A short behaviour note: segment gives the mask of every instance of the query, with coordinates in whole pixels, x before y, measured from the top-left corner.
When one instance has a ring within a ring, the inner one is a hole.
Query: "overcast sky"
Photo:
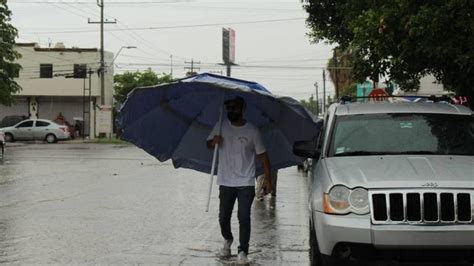
[[[184,77],[186,62],[195,60],[201,72],[213,72],[226,74],[225,67],[218,65],[222,60],[222,27],[232,27],[236,33],[236,63],[240,65],[232,69],[232,77],[255,81],[262,84],[275,94],[288,96],[298,99],[306,99],[315,93],[314,82],[318,83],[321,98],[323,83],[322,71],[332,54],[331,47],[323,43],[311,44],[306,34],[308,30],[305,24],[306,13],[302,8],[300,0],[193,0],[104,0],[105,8],[105,17],[110,21],[117,20],[117,24],[105,24],[105,50],[116,53],[124,46],[136,46],[136,49],[123,49],[116,60],[115,72],[142,70],[149,67],[158,72],[170,73],[172,67],[174,77]],[[9,0],[8,4],[13,13],[11,22],[19,31],[18,42],[38,42],[43,48],[61,41],[68,47],[76,46],[83,48],[100,47],[99,24],[88,24],[88,19],[99,22],[100,10],[95,0]],[[329,94],[333,93],[333,85],[326,70],[326,87]]]

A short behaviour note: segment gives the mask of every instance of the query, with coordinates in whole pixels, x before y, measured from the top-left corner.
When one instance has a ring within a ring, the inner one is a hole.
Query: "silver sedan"
[[[70,133],[67,126],[59,125],[52,121],[44,119],[29,119],[21,122],[13,126],[0,129],[5,135],[5,141],[9,142],[13,142],[19,140],[44,140],[49,143],[54,143],[58,140],[65,140],[70,138]]]

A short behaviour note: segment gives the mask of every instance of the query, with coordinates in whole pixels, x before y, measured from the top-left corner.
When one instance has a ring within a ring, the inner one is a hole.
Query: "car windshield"
[[[329,150],[328,156],[352,156],[375,155],[406,154],[466,155],[474,155],[474,116],[441,114],[406,114],[394,113],[392,114],[369,114],[337,116]]]

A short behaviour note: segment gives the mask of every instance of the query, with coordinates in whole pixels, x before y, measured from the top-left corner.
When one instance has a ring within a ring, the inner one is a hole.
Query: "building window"
[[[74,64],[74,78],[79,79],[85,79],[87,76],[87,65],[85,64]]]
[[[51,64],[40,64],[40,78],[53,78],[53,65]]]
[[[33,127],[33,120],[27,120],[16,126],[18,128],[29,127]]]

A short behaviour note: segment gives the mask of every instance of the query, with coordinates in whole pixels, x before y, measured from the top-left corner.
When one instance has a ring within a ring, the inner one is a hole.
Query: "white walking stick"
[[[214,147],[213,159],[212,162],[210,178],[209,189],[207,204],[206,209],[205,211],[208,212],[209,210],[210,201],[212,189],[214,175],[216,163],[217,159],[218,149],[219,144],[216,144]],[[220,109],[219,122],[218,120],[219,126],[219,136],[221,135],[222,127],[222,126],[223,106],[224,105],[222,105]],[[224,94],[222,97],[222,100],[224,99]],[[220,102],[224,103],[223,102],[223,101]]]

